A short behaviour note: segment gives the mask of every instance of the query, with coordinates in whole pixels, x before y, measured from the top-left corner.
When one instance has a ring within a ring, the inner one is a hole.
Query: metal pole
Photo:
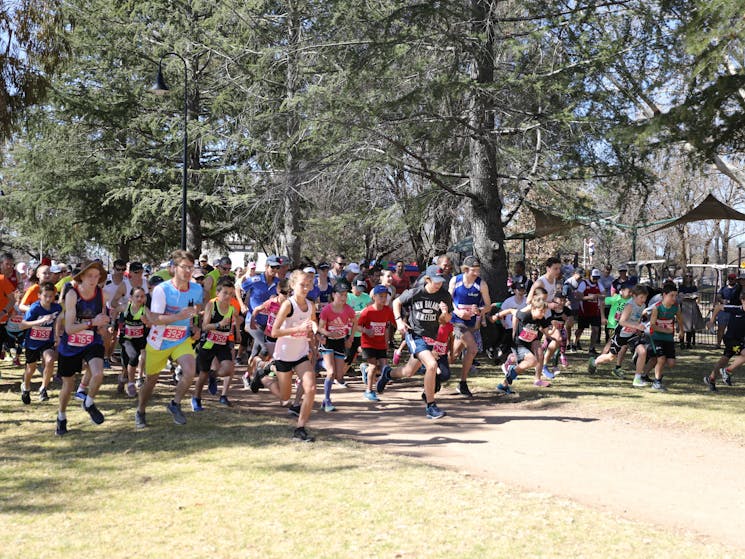
[[[188,119],[187,71],[186,61],[182,58],[184,65],[184,108],[183,131],[183,158],[182,181],[182,197],[181,250],[187,250],[187,181],[188,131],[187,127]]]

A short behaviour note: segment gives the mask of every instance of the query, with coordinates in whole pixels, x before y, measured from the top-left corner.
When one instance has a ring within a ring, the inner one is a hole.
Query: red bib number
[[[538,332],[534,330],[524,329],[519,333],[518,338],[521,340],[529,343],[533,341],[537,338]]]
[[[224,345],[227,343],[230,333],[228,332],[224,332],[216,330],[212,330],[208,332],[206,339],[209,341],[219,345]]]
[[[67,344],[72,347],[86,347],[92,344],[94,340],[94,332],[91,330],[84,330],[74,334],[69,335],[68,338]]]
[[[179,341],[184,339],[187,335],[187,326],[181,326],[169,325],[164,329],[163,339],[166,341]]]
[[[47,341],[51,339],[52,331],[52,327],[36,326],[31,328],[29,335],[29,339],[36,341]]]
[[[140,326],[132,325],[125,324],[124,333],[126,338],[130,338],[131,339],[136,338],[140,338],[144,336],[144,326]]]

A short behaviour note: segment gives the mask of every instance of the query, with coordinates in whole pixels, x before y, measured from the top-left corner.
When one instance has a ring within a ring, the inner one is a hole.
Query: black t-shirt
[[[545,317],[539,319],[533,318],[530,309],[526,311],[521,309],[515,315],[513,323],[513,329],[515,333],[515,338],[516,344],[521,345],[529,348],[534,340],[540,340],[542,336],[541,329],[546,328],[550,325],[550,319]]]
[[[399,298],[402,306],[408,314],[408,322],[411,332],[419,336],[425,336],[436,339],[439,327],[439,318],[442,313],[439,304],[444,301],[447,305],[450,312],[453,308],[452,299],[447,290],[441,289],[433,294],[428,293],[423,285],[419,285],[405,291]]]
[[[740,306],[728,305],[720,312],[727,312],[729,315],[729,319],[725,333],[724,338],[738,343],[745,340],[745,310]]]
[[[552,310],[552,314],[550,318],[551,321],[556,321],[561,323],[565,323],[567,319],[573,316],[573,311],[568,307],[564,306],[559,310]]]

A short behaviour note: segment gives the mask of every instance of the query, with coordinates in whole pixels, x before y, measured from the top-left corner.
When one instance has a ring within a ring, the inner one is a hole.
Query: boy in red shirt
[[[395,324],[392,308],[386,304],[389,294],[387,287],[383,285],[376,285],[372,291],[373,303],[361,311],[358,321],[358,326],[361,332],[361,345],[363,358],[368,362],[362,364],[360,368],[366,389],[363,396],[369,401],[379,401],[378,396],[373,388],[378,374],[387,363],[387,351],[389,339],[389,331],[387,324]]]

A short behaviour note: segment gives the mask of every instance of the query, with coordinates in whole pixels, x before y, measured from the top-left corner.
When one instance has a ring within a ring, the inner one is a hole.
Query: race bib
[[[265,329],[265,334],[271,336],[271,333],[273,325],[276,319],[276,313],[272,313],[268,315],[266,328]]]
[[[207,341],[213,342],[215,344],[221,345],[225,345],[229,338],[230,332],[224,332],[217,330],[212,330],[207,333],[207,338],[206,336]]]
[[[627,337],[634,334],[637,330],[633,328],[625,326],[621,328],[621,332],[624,337]]]
[[[188,329],[187,326],[175,325],[167,325],[164,330],[163,339],[166,341],[178,341],[182,340],[186,338]]]
[[[433,344],[433,351],[441,355],[443,355],[447,354],[447,343],[438,341],[435,340]]]
[[[662,319],[658,318],[657,320],[657,324],[656,328],[659,329],[659,328],[672,329],[673,327],[673,320],[671,319]]]
[[[433,347],[438,343],[437,340],[426,336],[422,336],[424,337],[422,338],[425,342],[428,345]]]
[[[370,325],[373,330],[373,336],[384,336],[385,334],[386,322],[371,322]]]
[[[20,314],[13,314],[9,319],[6,327],[9,332],[15,333],[21,331],[21,323],[24,317]]]
[[[51,339],[52,331],[52,326],[47,327],[41,326],[35,326],[30,329],[29,336],[30,339],[36,341],[47,341]]]
[[[86,347],[92,344],[94,340],[94,332],[91,330],[84,330],[74,334],[69,335],[68,338],[67,345],[74,347]]]
[[[331,339],[341,339],[347,336],[348,329],[346,325],[328,325],[327,328],[330,334],[328,337]]]
[[[124,334],[126,338],[130,338],[131,339],[136,338],[140,338],[144,336],[144,326],[140,325],[139,326],[135,325],[131,325],[125,324],[124,330]]]
[[[537,338],[538,332],[534,330],[524,329],[519,332],[518,338],[522,341],[529,343],[533,341]]]

